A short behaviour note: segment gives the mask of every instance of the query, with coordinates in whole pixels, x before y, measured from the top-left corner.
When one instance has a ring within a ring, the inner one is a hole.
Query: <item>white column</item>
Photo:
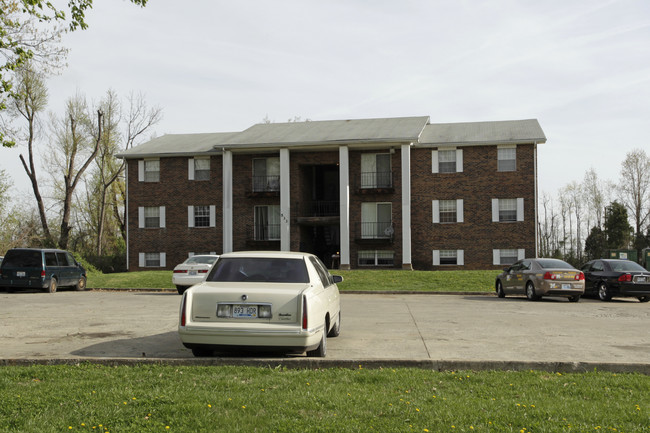
[[[340,194],[339,198],[340,202],[340,269],[350,269],[350,213],[349,208],[350,196],[349,173],[349,153],[347,145],[339,147],[339,172]]]
[[[412,269],[411,256],[411,181],[410,158],[410,144],[401,145],[401,169],[402,191],[402,266],[403,269]]]
[[[222,156],[223,160],[223,223],[223,253],[233,252],[233,160],[232,151],[224,151]]]
[[[289,149],[284,148],[280,150],[280,221],[281,219],[280,236],[281,241],[280,243],[281,251],[291,251],[290,226],[290,158]]]

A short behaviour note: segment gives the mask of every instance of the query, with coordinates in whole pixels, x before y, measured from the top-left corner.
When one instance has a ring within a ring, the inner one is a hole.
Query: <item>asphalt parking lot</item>
[[[345,364],[427,365],[442,369],[446,365],[473,368],[529,368],[545,368],[629,370],[650,373],[650,305],[631,300],[615,300],[609,304],[587,298],[573,304],[561,298],[530,302],[523,298],[499,299],[491,295],[446,295],[342,294],[342,329],[340,337],[329,340],[327,362]],[[50,294],[34,292],[0,293],[0,361],[5,364],[88,360],[134,362],[152,361],[189,363],[196,360],[182,345],[176,332],[180,296],[172,292],[87,291]],[[234,357],[208,360],[207,362],[234,362]],[[290,357],[283,361],[305,361],[306,357]]]

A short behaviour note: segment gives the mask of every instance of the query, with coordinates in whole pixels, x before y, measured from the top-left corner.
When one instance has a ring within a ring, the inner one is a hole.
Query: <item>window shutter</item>
[[[194,169],[195,167],[194,162],[194,158],[188,158],[188,179],[190,180],[194,180],[195,178]]]
[[[162,206],[159,208],[159,212],[160,228],[164,228],[166,227],[165,214],[165,208],[166,207]]]
[[[145,169],[144,164],[145,166],[145,161],[143,160],[139,160],[138,163],[138,181],[140,182],[144,182],[145,178]]]
[[[464,210],[464,203],[462,199],[458,199],[457,201],[456,199],[457,207],[457,221],[458,223],[462,223],[464,222],[464,218],[463,214]]]
[[[216,227],[216,206],[214,205],[210,205],[209,211],[210,213],[210,227]]]
[[[500,250],[498,249],[493,249],[493,265],[500,265]]]
[[[438,223],[440,222],[439,209],[439,200],[433,200],[432,203],[433,223]]]
[[[456,172],[460,173],[463,172],[463,150],[461,149],[457,149],[456,152]]]
[[[145,267],[145,253],[139,253],[139,267]]]
[[[492,199],[492,222],[499,222],[499,199]],[[500,263],[496,263],[494,264],[498,264]]]
[[[160,267],[166,267],[166,254],[165,252],[161,252],[159,253],[160,261]]]
[[[525,249],[518,249],[518,260],[522,260],[525,259]]]
[[[193,227],[195,226],[194,213],[194,206],[188,206],[188,227],[192,228]]]
[[[138,227],[140,228],[144,228],[145,226],[144,207],[138,207]]]
[[[438,152],[437,150],[433,150],[432,153],[432,173],[438,173],[439,171],[439,167]]]
[[[435,266],[439,266],[440,264],[440,251],[438,250],[434,250],[432,251],[433,255],[433,265]]]
[[[464,250],[457,250],[457,265],[462,266],[464,266]]]
[[[517,198],[517,221],[524,221],[524,199],[522,198]]]

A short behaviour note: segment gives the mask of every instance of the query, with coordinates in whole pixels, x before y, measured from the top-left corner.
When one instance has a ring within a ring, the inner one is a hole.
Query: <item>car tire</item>
[[[330,330],[327,336],[329,338],[334,338],[339,336],[340,334],[341,320],[341,313],[339,312],[337,320],[335,324]]]
[[[604,281],[602,281],[598,283],[597,290],[598,298],[602,301],[606,302],[611,300],[612,299],[612,295],[607,285]]]
[[[526,297],[531,301],[536,301],[540,299],[540,297],[536,294],[534,285],[532,281],[528,281],[526,285]]]
[[[327,333],[324,331],[322,334],[321,342],[317,348],[306,353],[308,357],[318,357],[322,358],[326,356],[327,350]]]
[[[80,277],[78,282],[77,283],[74,287],[76,291],[83,291],[86,289],[86,285],[87,279],[84,277]]]
[[[496,293],[499,298],[505,298],[506,296],[505,291],[504,293],[503,287],[501,281],[497,281],[496,286]]]
[[[51,293],[56,293],[57,289],[57,281],[55,278],[51,278],[50,282],[48,286],[45,290],[46,292]]]
[[[186,286],[176,285],[177,291],[179,295],[183,295],[184,293],[188,288],[188,286]]]
[[[198,357],[208,357],[213,355],[213,350],[210,349],[205,347],[195,347],[191,349],[193,356]]]
[[[579,302],[580,298],[580,295],[574,295],[576,296],[571,296],[567,299],[571,302]]]
[[[641,296],[637,298],[641,303],[645,303],[650,301],[650,296]]]

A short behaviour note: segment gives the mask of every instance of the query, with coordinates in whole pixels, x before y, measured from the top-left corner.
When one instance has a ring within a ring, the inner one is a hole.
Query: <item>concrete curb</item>
[[[444,292],[424,291],[426,292],[418,291],[365,291],[348,290],[339,292],[343,295],[348,294],[362,295],[364,294],[375,295],[379,294],[384,295],[452,295],[475,296],[495,296],[494,292],[471,291],[453,292],[446,291]],[[139,292],[150,292],[155,293],[162,292],[177,293],[177,289],[167,288],[90,288],[86,291],[116,291]]]
[[[65,365],[93,364],[111,366],[163,365],[178,366],[241,366],[271,368],[306,369],[319,369],[332,368],[355,369],[416,368],[442,372],[447,371],[543,371],[551,373],[572,373],[607,372],[619,374],[632,373],[650,375],[650,364],[634,363],[565,362],[506,361],[484,360],[396,360],[392,359],[380,360],[333,360],[314,358],[274,359],[248,358],[216,358],[63,358],[45,359],[0,359],[0,366]]]

